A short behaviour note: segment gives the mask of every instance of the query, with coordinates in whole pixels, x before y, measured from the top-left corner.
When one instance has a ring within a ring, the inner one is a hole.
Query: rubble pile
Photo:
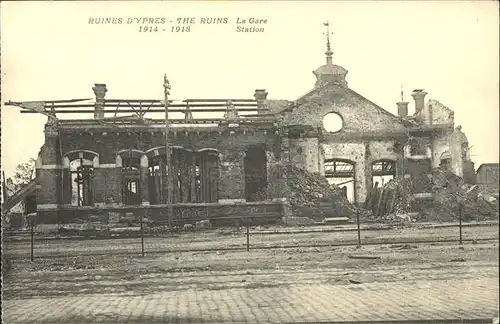
[[[412,185],[410,179],[406,179],[405,181],[392,179],[380,188],[375,184],[365,201],[363,212],[363,216],[359,218],[369,221],[391,220],[400,220],[396,215],[406,214],[410,211],[413,201],[413,197],[411,190]]]
[[[459,204],[462,204],[462,220],[466,221],[475,220],[477,221],[498,218],[498,201],[489,201],[480,191],[478,186],[465,183],[462,178],[458,177],[450,171],[442,168],[437,168],[432,170],[431,178],[432,186],[432,191],[434,195],[434,199],[424,206],[420,212],[422,220],[449,221],[454,221],[458,220],[459,212]]]
[[[403,180],[399,179],[389,181],[383,188],[383,192],[394,192],[393,199],[391,203],[394,207],[390,208],[388,213],[381,212],[377,209],[368,218],[381,220],[396,221],[422,221],[455,222],[459,220],[459,206],[461,205],[462,221],[469,221],[474,220],[478,221],[498,218],[498,201],[480,192],[479,187],[475,185],[465,183],[463,179],[457,176],[449,170],[441,168],[434,168],[429,176],[432,187],[430,191],[433,197],[427,198],[415,198],[412,188],[412,179],[408,179]],[[370,201],[365,208],[372,208],[376,205],[375,201]],[[385,205],[379,203],[378,207]]]
[[[353,213],[353,207],[343,195],[342,191],[338,186],[332,185],[322,176],[318,174],[309,172],[292,165],[288,165],[281,168],[282,176],[285,180],[284,196],[287,200],[295,216],[307,217],[317,220],[321,220],[326,217],[345,216],[350,217]]]

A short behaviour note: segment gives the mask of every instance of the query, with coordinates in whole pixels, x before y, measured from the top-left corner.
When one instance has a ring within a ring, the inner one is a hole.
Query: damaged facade
[[[249,212],[283,214],[283,187],[284,179],[280,178],[280,167],[292,164],[313,173],[318,173],[335,182],[351,186],[350,200],[362,204],[375,183],[384,177],[411,178],[414,193],[430,193],[427,174],[434,168],[443,166],[462,178],[474,173],[467,138],[460,128],[454,126],[454,112],[435,100],[426,100],[427,92],[416,89],[412,95],[415,102],[415,114],[409,115],[408,102],[397,102],[398,115],[393,115],[350,88],[346,78],[348,71],[333,63],[330,45],[327,41],[326,64],[313,71],[317,81],[311,91],[294,101],[268,99],[266,90],[256,90],[252,99],[189,100],[169,105],[169,112],[183,112],[184,118],[171,120],[169,140],[171,146],[172,196],[175,222],[181,222],[186,218],[206,219],[221,214],[242,215]],[[167,173],[164,119],[145,119],[145,113],[164,111],[161,100],[116,100],[106,98],[107,85],[97,83],[93,88],[96,102],[89,105],[58,105],[52,111],[60,120],[49,119],[45,127],[45,143],[41,149],[36,166],[36,190],[39,219],[46,222],[64,222],[83,217],[96,211],[146,212],[149,218],[164,219],[167,212]],[[70,107],[82,107],[93,109],[94,119],[67,120],[59,116]],[[135,107],[136,117],[110,120],[106,117],[120,107]],[[208,111],[217,111],[224,115],[215,120],[198,116]],[[334,130],[323,123],[331,118],[339,122]]]

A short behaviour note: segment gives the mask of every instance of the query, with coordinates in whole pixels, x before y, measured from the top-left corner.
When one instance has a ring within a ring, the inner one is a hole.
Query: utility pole
[[[167,181],[167,189],[166,200],[168,216],[168,225],[171,230],[173,226],[173,220],[172,195],[172,176],[171,159],[171,155],[169,141],[169,132],[170,124],[169,126],[168,105],[169,105],[168,96],[170,93],[171,87],[166,75],[164,73],[164,89],[165,111],[165,145],[166,153],[165,155],[166,159]]]

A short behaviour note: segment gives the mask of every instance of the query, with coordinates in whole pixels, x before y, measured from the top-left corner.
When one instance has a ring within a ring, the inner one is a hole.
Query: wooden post
[[[168,224],[170,229],[174,228],[173,227],[173,218],[172,195],[173,187],[172,183],[173,177],[170,148],[169,139],[169,131],[170,127],[169,123],[168,108],[169,103],[168,99],[169,91],[171,88],[170,84],[165,73],[164,78],[164,89],[165,111],[165,141],[166,157],[167,179],[167,190],[166,199],[168,215]]]
[[[374,215],[375,217],[380,216],[381,207],[383,200],[385,196],[385,191],[383,187],[383,185],[380,189],[379,196],[377,197],[376,206],[374,211]]]
[[[361,247],[361,239],[360,224],[359,207],[357,207],[356,210],[357,229],[358,246],[359,247]]]
[[[462,203],[459,203],[458,207],[459,225],[459,244],[461,245],[463,244],[462,239]]]
[[[355,192],[354,204],[356,207],[356,213],[357,231],[357,235],[358,243],[357,247],[360,248],[361,246],[361,241],[360,222],[360,218],[359,211],[360,205],[357,200],[356,195],[356,190]],[[354,184],[354,188],[356,188],[356,186],[357,182],[355,181],[352,183]]]
[[[247,247],[247,252],[251,251],[250,250],[249,243],[249,220],[247,217],[246,222],[246,231]]]
[[[141,211],[140,216],[140,223],[141,241],[141,247],[142,257],[146,256],[145,255],[144,246],[144,241],[143,224],[143,214]]]
[[[31,249],[30,260],[33,261],[34,261],[34,219],[31,219],[30,222],[31,240]]]

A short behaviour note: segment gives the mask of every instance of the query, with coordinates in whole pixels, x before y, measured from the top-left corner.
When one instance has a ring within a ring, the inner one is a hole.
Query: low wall
[[[228,218],[250,216],[252,224],[266,224],[275,223],[279,221],[283,215],[283,204],[280,202],[252,202],[250,203],[226,204],[215,203],[197,204],[175,204],[172,206],[173,212],[173,225],[193,224],[197,221],[210,219],[214,223],[219,226],[237,224]],[[64,207],[52,210],[43,210],[37,212],[37,224],[62,224],[91,222],[111,223],[130,214],[137,220],[142,216],[146,218],[152,223],[163,224],[168,224],[168,209],[166,205],[151,205],[147,206],[123,206],[113,207],[109,206],[99,207]]]

